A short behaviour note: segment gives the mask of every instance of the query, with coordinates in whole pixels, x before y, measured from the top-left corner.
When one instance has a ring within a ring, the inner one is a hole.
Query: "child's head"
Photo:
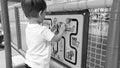
[[[46,3],[44,0],[22,0],[21,5],[24,13],[26,17],[30,19],[31,18],[39,18],[39,14],[44,17],[43,15],[44,15],[46,8],[47,8]]]

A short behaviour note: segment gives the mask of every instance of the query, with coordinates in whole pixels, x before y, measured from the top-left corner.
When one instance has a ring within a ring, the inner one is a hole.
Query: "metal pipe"
[[[80,0],[78,1],[69,2],[65,2],[59,3],[59,1],[56,5],[55,3],[51,4],[48,5],[47,12],[52,12],[65,11],[72,11],[81,10],[95,8],[100,8],[111,7],[113,2],[113,0]]]
[[[120,7],[119,9],[120,5],[120,0],[113,0],[113,4],[111,8],[110,23],[109,24],[108,39],[108,43],[107,47],[108,45],[107,50],[106,65],[106,67],[104,68],[120,68],[118,67],[119,63],[120,57],[119,51],[120,53]]]
[[[12,68],[12,61],[11,56],[12,58],[11,53],[11,40],[10,35],[11,37],[10,32],[10,27],[9,22],[8,9],[8,4],[7,0],[1,0],[1,7],[2,11],[1,9],[2,13],[1,19],[2,17],[1,21],[2,19],[2,21],[4,33],[5,45],[5,49],[6,63],[6,68]]]
[[[16,27],[17,39],[18,50],[19,49],[23,48],[22,47],[21,40],[21,38],[20,25],[19,14],[18,7],[15,7],[15,15]]]

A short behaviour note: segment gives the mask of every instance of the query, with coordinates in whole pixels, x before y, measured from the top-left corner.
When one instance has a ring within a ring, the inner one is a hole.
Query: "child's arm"
[[[44,39],[48,41],[55,42],[59,41],[63,34],[66,28],[66,25],[64,24],[62,24],[60,28],[59,26],[59,32],[55,35],[50,29],[46,28],[43,30],[41,34],[43,38]]]
[[[62,24],[59,30],[59,32],[56,36],[55,34],[51,41],[54,42],[55,42],[59,41],[61,37],[62,37],[64,32],[65,32],[65,27],[66,29],[65,24]]]

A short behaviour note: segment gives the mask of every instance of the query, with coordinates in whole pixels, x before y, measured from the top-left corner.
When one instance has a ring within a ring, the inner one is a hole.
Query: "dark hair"
[[[21,3],[22,8],[24,13],[26,17],[31,18],[31,17],[35,17],[35,18],[39,16],[39,12],[42,11],[43,12],[47,7],[46,2],[43,0],[22,0]]]

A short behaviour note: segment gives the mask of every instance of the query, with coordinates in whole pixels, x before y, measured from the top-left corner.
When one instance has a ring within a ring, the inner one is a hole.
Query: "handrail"
[[[17,54],[18,53],[24,57],[25,59],[25,51],[21,50],[23,49],[18,49],[16,45],[15,44],[11,42],[11,46],[16,52],[17,50]]]
[[[65,11],[70,11],[81,10],[95,8],[100,8],[111,7],[112,5],[113,0],[81,0],[79,1],[67,2],[55,4],[48,5],[47,10],[47,12],[52,12]],[[22,4],[18,3],[16,4],[15,4],[11,6],[8,7],[10,8],[19,7],[20,7],[20,5]],[[15,7],[13,7],[13,6],[14,6]]]
[[[79,1],[67,2],[61,3],[50,5],[48,5],[48,7],[47,11],[50,12],[64,11],[70,11],[81,10],[93,8],[98,8],[111,7],[113,0],[81,0],[83,1]]]

